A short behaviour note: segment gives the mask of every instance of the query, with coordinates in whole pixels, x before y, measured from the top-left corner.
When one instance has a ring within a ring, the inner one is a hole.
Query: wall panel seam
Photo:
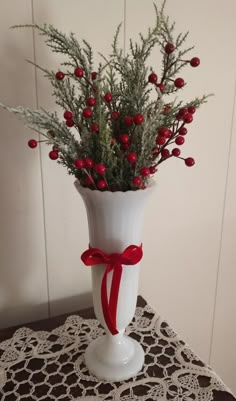
[[[41,185],[42,197],[43,219],[44,241],[45,259],[46,275],[47,297],[47,301],[48,317],[51,317],[50,304],[49,280],[48,265],[48,256],[47,243],[46,220],[45,207],[44,184],[43,172],[42,159],[42,149],[41,144],[39,144],[40,168]],[[35,96],[36,108],[39,109],[39,105],[38,84],[38,80],[37,67],[35,66],[34,69],[35,92]],[[37,64],[36,51],[35,30],[33,29],[32,28],[33,42],[33,53],[34,63]],[[31,0],[32,23],[33,24],[35,23],[34,8],[34,0]]]
[[[217,302],[217,298],[219,287],[219,280],[221,267],[222,247],[224,231],[224,227],[226,208],[227,197],[229,177],[229,173],[231,154],[232,142],[234,125],[234,121],[236,109],[236,76],[235,78],[234,93],[232,113],[231,121],[230,134],[228,153],[228,157],[225,182],[224,191],[223,206],[221,222],[221,227],[220,240],[218,257],[217,270],[216,283],[214,297],[213,315],[211,333],[209,359],[208,363],[210,364],[212,363],[213,343],[214,332],[215,330]]]
[[[123,18],[124,20],[123,25],[124,23],[124,28],[123,33],[124,37],[123,50],[125,56],[126,54],[126,23],[127,23],[126,19],[127,13],[127,5],[126,0],[124,0],[124,14]]]

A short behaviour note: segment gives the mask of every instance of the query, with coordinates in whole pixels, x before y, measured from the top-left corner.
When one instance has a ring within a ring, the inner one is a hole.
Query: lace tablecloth
[[[142,344],[146,354],[144,368],[137,376],[130,380],[117,383],[102,382],[90,374],[84,364],[84,351],[89,343],[94,339],[103,334],[103,330],[95,319],[85,319],[77,315],[69,316],[63,325],[51,331],[35,331],[24,327],[17,330],[11,338],[0,343],[0,401],[47,401],[56,400],[61,401],[78,400],[97,401],[105,400],[122,401],[164,401],[168,400],[177,401],[224,401],[236,400],[229,390],[211,368],[205,365],[166,323],[155,312],[149,305],[142,307],[137,307],[135,317],[131,325],[127,329],[127,334],[136,339]]]

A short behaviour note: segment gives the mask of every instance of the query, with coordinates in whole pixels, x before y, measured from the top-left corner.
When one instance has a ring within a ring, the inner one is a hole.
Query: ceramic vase
[[[95,340],[90,344],[85,352],[85,362],[90,372],[99,378],[109,381],[119,381],[128,379],[136,375],[142,368],[144,361],[144,352],[140,344],[133,339],[125,335],[125,330],[131,321],[135,312],[138,292],[140,268],[140,263],[130,266],[122,265],[122,274],[119,289],[116,318],[118,334],[112,335],[105,322],[101,300],[101,284],[106,268],[106,264],[101,264],[91,267],[93,302],[95,315],[106,331],[105,335]],[[81,187],[77,180],[74,185],[82,197],[86,208],[89,232],[89,246],[100,250],[108,254],[121,253],[131,245],[141,246],[142,242],[142,229],[145,207],[150,194],[155,186],[153,182],[144,190],[116,192],[92,190],[88,188]],[[113,272],[109,272],[107,279],[107,286],[108,298],[110,293]]]

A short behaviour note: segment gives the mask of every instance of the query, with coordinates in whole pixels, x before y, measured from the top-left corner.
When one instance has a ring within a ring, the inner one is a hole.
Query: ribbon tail
[[[117,326],[116,318],[117,314],[117,310],[119,295],[120,284],[121,280],[122,272],[123,269],[121,264],[117,263],[114,269],[113,274],[112,280],[111,287],[109,302],[109,310],[113,321],[116,329]]]
[[[118,334],[115,323],[111,314],[108,301],[107,288],[107,279],[108,273],[112,270],[112,266],[110,265],[108,265],[106,269],[102,279],[101,290],[101,300],[103,312],[104,319],[108,328],[112,335]]]

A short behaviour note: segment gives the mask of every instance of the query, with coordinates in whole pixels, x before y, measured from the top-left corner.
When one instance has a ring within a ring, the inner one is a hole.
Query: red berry
[[[187,113],[184,118],[185,123],[189,123],[188,124],[192,122],[193,120],[193,115],[191,113]]]
[[[181,78],[177,78],[176,80],[175,78],[174,84],[176,88],[182,88],[185,84],[184,80]]]
[[[165,88],[163,83],[159,83],[157,86],[161,92],[162,93],[163,93]]]
[[[110,145],[115,145],[117,142],[116,138],[112,138],[110,143],[112,144]]]
[[[161,154],[163,158],[167,158],[170,157],[170,151],[167,149],[162,149],[161,152]]]
[[[181,121],[179,120],[183,120],[182,116],[178,114],[176,114],[176,118],[175,116],[176,120]]]
[[[181,108],[178,113],[181,117],[184,117],[188,112],[189,111],[185,108]]]
[[[46,133],[49,133],[47,134],[53,138],[55,137],[55,135],[53,131],[51,130],[50,130]]]
[[[109,103],[110,102],[112,101],[112,94],[110,93],[106,93],[104,96],[104,100]]]
[[[155,154],[159,152],[160,148],[158,147],[154,147],[152,150],[153,153]]]
[[[88,157],[84,159],[84,164],[86,168],[92,168],[93,166],[93,160],[90,158]]]
[[[124,144],[127,144],[129,141],[129,135],[127,134],[121,134],[120,137],[120,142]]]
[[[87,105],[91,107],[95,106],[96,102],[96,99],[92,97],[89,97],[86,102]]]
[[[193,67],[198,67],[200,64],[200,59],[197,57],[195,57],[190,60],[190,65]]]
[[[175,142],[177,145],[181,145],[184,144],[185,140],[186,139],[182,136],[177,136],[175,140]]]
[[[92,72],[91,74],[91,78],[92,80],[96,80],[97,76],[97,72]]]
[[[111,116],[113,120],[117,120],[118,119],[120,115],[119,112],[115,111],[114,110],[111,114]]]
[[[102,174],[101,175],[105,174],[106,170],[106,168],[104,164],[99,163],[99,164],[94,165],[94,167],[93,167],[95,172],[98,174]]]
[[[196,110],[197,109],[193,106],[189,106],[188,108],[188,112],[192,114],[194,114]]]
[[[164,48],[166,53],[169,54],[170,54],[175,50],[175,46],[171,43],[167,43],[165,46],[165,48]]]
[[[36,148],[38,144],[38,142],[34,139],[30,139],[28,142],[28,146],[33,149],[34,148]]]
[[[99,130],[99,125],[96,123],[92,123],[91,126],[91,130],[92,132],[96,132],[96,134]]]
[[[55,160],[58,159],[58,151],[53,150],[49,152],[49,157],[51,160]]]
[[[125,151],[129,150],[130,146],[128,143],[124,143],[126,144],[122,144],[121,146],[124,151]]]
[[[79,78],[82,78],[84,74],[84,72],[82,68],[78,67],[74,70],[74,75]]]
[[[148,167],[144,167],[140,169],[140,172],[141,176],[146,177],[150,175],[150,169]]]
[[[151,73],[148,78],[148,81],[153,84],[156,84],[158,80],[158,78],[156,74],[155,73]]]
[[[84,161],[81,159],[76,159],[74,162],[75,167],[78,169],[80,169],[84,167]]]
[[[85,180],[85,182],[88,186],[89,185],[93,184],[93,180],[92,177],[88,176],[87,176]]]
[[[140,185],[142,181],[140,177],[136,176],[134,177],[133,178],[133,185],[136,186],[140,186]]]
[[[137,125],[141,125],[143,123],[144,119],[143,115],[141,114],[135,114],[133,119],[135,124]]]
[[[68,120],[72,119],[73,115],[71,111],[65,111],[64,113],[64,117],[67,121]]]
[[[148,169],[150,170],[150,174],[155,174],[155,173],[157,170],[155,166],[152,166]]]
[[[92,116],[92,110],[90,108],[86,108],[84,109],[82,114],[84,118],[91,118]]]
[[[130,152],[127,156],[127,160],[131,163],[135,163],[137,160],[137,154],[134,152]]]
[[[185,162],[186,166],[190,167],[194,165],[195,164],[195,160],[191,157],[189,157],[185,159]]]
[[[178,112],[177,116],[176,114],[176,119],[179,120],[183,120],[185,116],[188,112],[189,111],[185,108],[181,108]]]
[[[186,135],[188,131],[187,132],[187,128],[183,127],[182,126],[179,130],[179,134],[182,135]]]
[[[65,75],[62,71],[58,71],[56,74],[56,79],[59,80],[63,80],[65,76]]]
[[[165,127],[162,127],[158,129],[158,135],[166,137],[166,138],[169,137],[170,133],[170,130],[169,129]]]
[[[99,190],[106,188],[106,182],[103,180],[99,180],[96,185],[97,185],[98,189],[101,189]]]
[[[134,121],[133,122],[133,117],[131,116],[127,116],[124,118],[124,122],[126,126],[132,126]]]
[[[166,138],[163,136],[158,135],[156,139],[156,143],[159,145],[164,145],[166,141]]]
[[[179,148],[174,148],[172,151],[172,155],[176,157],[180,156],[181,152]]]
[[[69,127],[73,127],[75,124],[73,120],[74,119],[70,119],[66,120],[66,125]]]
[[[171,110],[171,106],[167,104],[167,105],[164,106],[163,110],[163,114],[169,114],[167,113]]]

